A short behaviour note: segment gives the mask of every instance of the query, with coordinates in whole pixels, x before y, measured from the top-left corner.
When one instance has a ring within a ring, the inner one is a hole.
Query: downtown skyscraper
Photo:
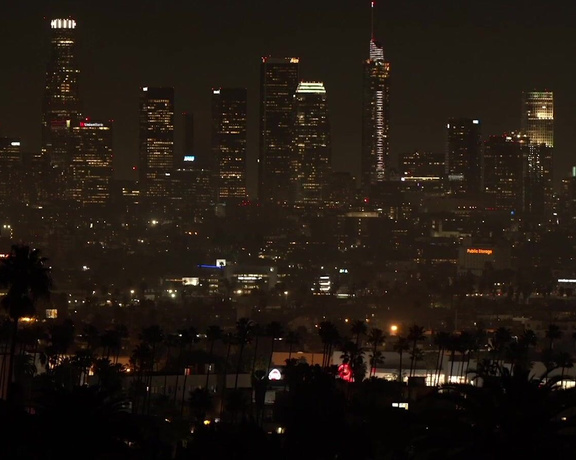
[[[551,212],[553,197],[553,159],[554,137],[554,99],[552,91],[544,90],[535,90],[522,92],[521,123],[521,133],[529,138],[531,147],[527,165],[527,176],[529,180],[529,191],[531,196],[540,197],[534,199],[534,209]]]
[[[331,137],[326,90],[322,82],[308,82],[304,81],[299,84],[294,97],[294,119],[293,128],[295,183],[295,202],[306,205],[310,204],[317,205],[322,204],[327,198],[327,187],[331,170]]]
[[[219,201],[242,200],[246,198],[246,157],[247,135],[247,90],[243,88],[217,88],[212,90],[212,150],[216,167],[216,178],[217,197]]]
[[[104,207],[109,203],[110,199],[113,170],[112,135],[112,123],[85,119],[73,128],[75,147],[70,169],[71,181],[70,193],[71,197],[79,207],[89,208]]]
[[[292,142],[293,98],[299,82],[299,59],[293,57],[281,58],[263,57],[261,65],[260,94],[260,148],[258,164],[258,193],[260,201],[267,202],[281,203],[290,201],[293,197],[293,163]]]
[[[36,173],[38,177],[43,179],[39,187],[38,198],[42,201],[63,202],[70,198],[70,177],[68,169],[72,160],[74,149],[74,139],[72,128],[76,126],[81,116],[81,106],[79,92],[79,76],[80,72],[77,61],[76,49],[77,35],[77,22],[73,19],[53,19],[50,23],[50,53],[46,71],[46,76],[42,110],[42,123],[41,156],[34,163],[39,168]]]
[[[364,62],[363,77],[362,135],[361,166],[361,179],[363,188],[385,181],[388,177],[390,166],[389,162],[390,148],[389,131],[390,101],[389,81],[390,75],[390,63],[385,60],[383,46],[375,39],[374,30],[374,22],[372,19],[372,33],[369,50],[369,58]],[[374,13],[375,5],[372,1],[372,18]]]
[[[463,118],[452,118],[448,120],[446,128],[447,130],[445,160],[445,171],[447,191],[452,194],[477,194],[481,192],[482,179],[481,172],[482,150],[480,124],[479,119]]]
[[[165,212],[172,194],[171,186],[174,167],[174,89],[167,87],[141,87],[140,92],[139,178],[140,194],[148,211],[155,211],[161,214]]]
[[[514,214],[523,213],[526,208],[526,161],[529,151],[528,138],[517,133],[499,135],[492,135],[484,142],[483,157],[483,183],[484,193],[493,200],[492,205],[495,209]]]
[[[76,42],[77,22],[72,19],[55,19],[50,22],[51,34],[51,41],[50,54],[46,72],[46,79],[42,111],[42,153],[53,165],[64,166],[70,162],[72,151],[72,127],[79,121],[81,109],[79,93],[79,72],[76,53]]]
[[[0,137],[0,170],[2,173],[0,176],[0,203],[4,206],[14,203],[19,203],[22,198],[23,178],[22,162],[21,143],[20,139],[14,138]]]

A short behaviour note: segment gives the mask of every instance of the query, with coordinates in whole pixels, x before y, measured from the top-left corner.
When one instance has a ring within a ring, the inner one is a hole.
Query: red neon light
[[[347,363],[342,363],[338,368],[338,372],[341,379],[348,382],[352,382],[353,381],[353,377],[352,370],[349,364]]]

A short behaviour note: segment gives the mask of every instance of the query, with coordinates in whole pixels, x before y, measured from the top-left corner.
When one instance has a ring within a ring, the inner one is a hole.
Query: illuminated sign
[[[188,155],[184,156],[184,161],[187,162],[194,162],[195,160],[195,156],[191,155]]]
[[[80,127],[104,127],[104,125],[103,123],[87,122],[80,122]]]
[[[277,369],[271,369],[268,375],[268,379],[272,381],[277,381],[282,379],[282,375],[280,371]]]
[[[76,26],[76,21],[71,19],[55,19],[51,21],[51,28],[54,29],[60,29],[64,28],[69,29],[74,29]]]
[[[199,284],[199,278],[197,277],[183,277],[182,280],[182,284],[185,286],[198,286]]]
[[[226,259],[216,259],[216,266],[223,267],[227,266],[226,265]]]
[[[475,254],[492,255],[494,250],[490,249],[470,248],[469,248],[465,251],[469,254]]]
[[[338,373],[341,379],[345,381],[349,382],[353,381],[353,378],[351,366],[347,363],[342,363],[338,368]]]
[[[12,143],[11,141],[11,146],[16,147],[21,145],[22,144],[18,141],[13,141]]]
[[[219,89],[214,89],[213,92],[214,95],[219,95],[221,94],[221,90]]]

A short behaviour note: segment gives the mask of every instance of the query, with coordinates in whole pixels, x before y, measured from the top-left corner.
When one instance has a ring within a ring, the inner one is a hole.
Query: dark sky
[[[5,0],[0,23],[0,134],[22,137],[26,150],[37,150],[40,145],[40,112],[45,67],[48,56],[49,18],[72,15],[79,23],[79,57],[81,68],[81,95],[86,116],[115,120],[115,166],[120,177],[126,177],[137,157],[138,89],[141,85],[175,86],[177,114],[191,110],[197,119],[197,155],[207,152],[211,86],[241,86],[249,89],[249,190],[254,191],[258,138],[259,62],[262,55],[301,57],[301,79],[324,80],[328,92],[333,130],[334,169],[357,172],[359,167],[362,60],[367,57],[370,34],[369,0],[150,0],[50,1]],[[556,121],[556,177],[564,176],[575,161],[572,145],[576,123],[575,61],[576,53],[575,2],[564,0],[531,1],[525,0],[391,0],[378,2],[377,35],[384,45],[386,58],[391,61],[391,155],[416,149],[443,151],[445,122],[449,116],[480,117],[486,136],[519,128],[521,90],[546,87],[555,91]],[[177,153],[181,152],[181,132],[177,132]],[[182,128],[179,118],[175,129]]]

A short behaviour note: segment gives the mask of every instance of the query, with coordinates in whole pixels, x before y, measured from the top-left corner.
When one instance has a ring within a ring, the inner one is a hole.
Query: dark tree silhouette
[[[13,245],[8,256],[0,262],[0,285],[9,288],[6,294],[1,301],[2,307],[6,310],[12,322],[12,333],[7,376],[8,382],[13,382],[13,374],[14,360],[18,339],[18,326],[21,318],[35,316],[36,301],[41,298],[48,298],[52,284],[50,274],[50,269],[46,265],[47,258],[41,257],[39,249],[33,249],[25,245]],[[12,387],[11,383],[8,387],[8,399],[13,397]]]

